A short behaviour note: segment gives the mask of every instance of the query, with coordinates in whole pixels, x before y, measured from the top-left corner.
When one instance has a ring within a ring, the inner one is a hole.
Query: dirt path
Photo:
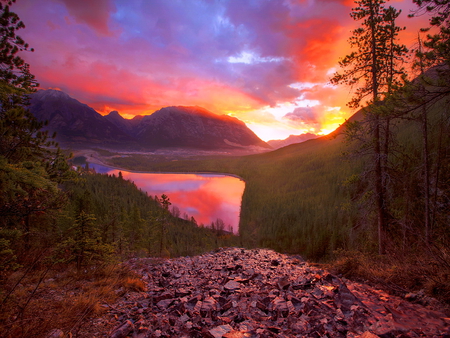
[[[284,255],[265,249],[246,250],[235,248],[228,248],[200,256],[166,260],[132,259],[128,264],[141,275],[148,291],[129,294],[114,305],[109,305],[109,311],[104,317],[92,320],[81,332],[82,337],[111,337],[115,338],[136,337],[212,337],[216,338],[259,337],[360,337],[364,338],[389,337],[450,337],[450,320],[445,314],[385,293],[365,285],[343,280],[325,271],[310,266],[299,257]]]

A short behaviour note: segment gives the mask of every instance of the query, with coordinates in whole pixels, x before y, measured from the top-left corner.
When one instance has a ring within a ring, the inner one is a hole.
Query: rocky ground
[[[103,304],[109,311],[101,318],[91,319],[78,334],[82,337],[107,337],[114,338],[137,337],[206,337],[210,338],[267,337],[353,337],[368,338],[385,337],[450,337],[450,320],[444,313],[430,307],[430,300],[426,300],[419,294],[409,294],[405,299],[389,295],[366,285],[349,281],[307,264],[299,256],[288,256],[264,249],[247,250],[235,248],[229,248],[195,257],[186,257],[157,261],[149,259],[134,259],[126,263],[140,274],[146,285],[146,291],[126,294],[117,304]],[[419,302],[427,301],[428,306],[422,306]]]

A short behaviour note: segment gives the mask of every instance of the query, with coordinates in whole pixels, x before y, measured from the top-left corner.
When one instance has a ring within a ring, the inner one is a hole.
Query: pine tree
[[[450,0],[413,0],[419,7],[415,14],[410,15],[412,16],[421,14],[424,12],[428,12],[432,14],[432,18],[430,20],[430,27],[436,27],[438,31],[432,33],[427,36],[427,40],[423,44],[430,49],[425,55],[427,59],[435,64],[440,64],[445,63],[450,67]],[[430,29],[428,28],[422,30],[427,31]]]
[[[161,213],[161,218],[159,219],[160,225],[160,236],[159,255],[161,256],[163,255],[163,251],[166,251],[166,246],[165,248],[166,240],[167,226],[168,221],[168,217],[170,213],[169,210],[169,206],[173,203],[171,203],[169,198],[167,195],[163,194],[160,199],[159,202],[162,208]]]
[[[369,179],[374,192],[377,218],[378,250],[380,254],[385,253],[385,231],[388,219],[388,211],[385,187],[386,166],[389,149],[389,117],[381,106],[381,100],[386,97],[399,82],[399,78],[403,73],[402,69],[396,66],[403,61],[407,48],[396,43],[398,32],[402,29],[395,25],[395,19],[401,13],[392,7],[385,9],[383,0],[356,0],[357,7],[352,9],[351,17],[357,21],[362,21],[361,26],[353,31],[353,35],[349,40],[350,46],[356,50],[342,59],[339,64],[344,69],[344,73],[336,73],[330,81],[334,84],[344,84],[358,87],[353,98],[348,105],[352,108],[357,108],[364,104],[365,117],[363,122],[350,124],[347,135],[351,138],[365,139],[362,148],[367,154],[371,154],[370,168],[368,172],[373,173]],[[369,134],[370,139],[361,136]],[[381,133],[384,124],[385,134]]]
[[[36,90],[38,84],[29,69],[29,65],[19,56],[20,52],[32,51],[29,46],[21,37],[17,35],[17,31],[26,27],[16,14],[9,9],[16,0],[0,2],[0,226],[21,231],[27,247],[32,223],[37,224],[33,218],[47,213],[51,210],[58,209],[64,201],[62,194],[57,185],[65,176],[69,168],[64,156],[46,132],[41,130],[44,124],[36,120],[27,108],[29,101],[28,95]]]

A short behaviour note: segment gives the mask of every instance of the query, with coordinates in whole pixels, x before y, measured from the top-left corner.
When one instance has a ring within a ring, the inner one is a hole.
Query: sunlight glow
[[[327,135],[331,133],[337,129],[341,124],[335,123],[337,124],[331,124],[326,127],[328,128],[322,128],[319,133],[316,134],[321,135]]]

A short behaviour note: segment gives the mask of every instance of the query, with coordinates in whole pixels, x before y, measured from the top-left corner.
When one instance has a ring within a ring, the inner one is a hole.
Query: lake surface
[[[238,178],[226,175],[219,174],[189,173],[184,174],[174,173],[150,173],[134,172],[115,169],[95,164],[89,163],[90,167],[95,169],[97,173],[105,173],[118,176],[119,172],[122,172],[123,178],[134,182],[136,186],[146,192],[153,198],[156,194],[159,198],[163,193],[167,195],[172,203],[171,210],[174,206],[179,209],[181,218],[189,217],[194,217],[198,224],[203,224],[208,227],[219,218],[225,223],[225,229],[238,233],[240,209],[245,183]]]

